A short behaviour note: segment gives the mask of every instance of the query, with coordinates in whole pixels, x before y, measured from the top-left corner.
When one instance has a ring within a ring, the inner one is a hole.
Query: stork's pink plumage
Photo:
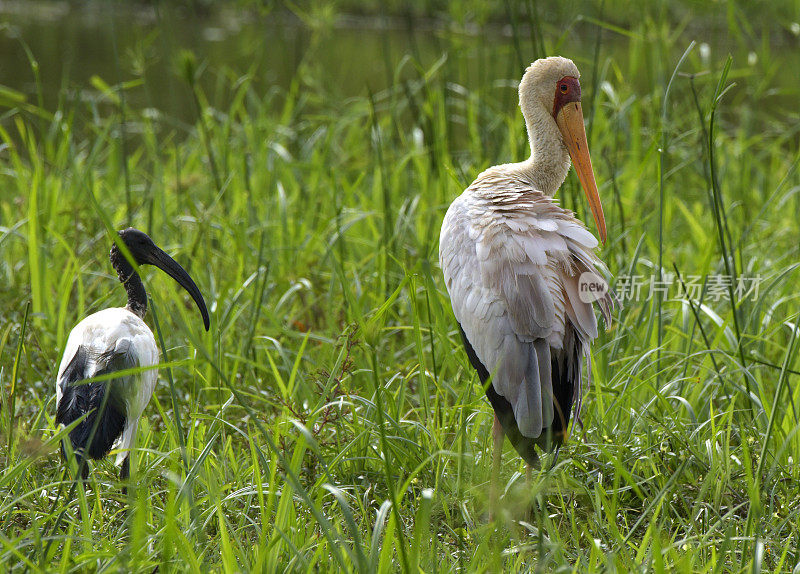
[[[520,454],[530,465],[537,462],[536,446],[548,449],[564,440],[573,407],[580,409],[582,394],[582,366],[589,356],[589,345],[598,333],[592,303],[579,296],[581,273],[591,273],[599,279],[602,264],[593,251],[599,243],[571,211],[561,208],[552,198],[565,179],[572,159],[603,241],[606,236],[605,222],[587,147],[580,100],[579,72],[571,60],[555,57],[537,60],[526,70],[519,87],[520,102],[531,146],[531,157],[523,162],[493,166],[482,173],[450,206],[442,224],[440,240],[440,262],[456,319],[460,326],[468,355],[484,384],[491,378],[486,390],[495,412],[495,471],[496,475],[504,431]],[[612,301],[606,292],[596,301],[608,322]]]

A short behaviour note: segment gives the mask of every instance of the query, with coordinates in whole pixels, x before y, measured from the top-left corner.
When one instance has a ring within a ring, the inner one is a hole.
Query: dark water
[[[61,98],[91,98],[94,91],[91,80],[95,75],[111,86],[123,82],[142,82],[125,91],[128,102],[135,107],[153,107],[184,119],[192,102],[183,71],[184,53],[192,52],[200,69],[201,84],[211,97],[228,91],[244,74],[251,73],[255,87],[265,93],[274,87],[286,91],[304,63],[310,82],[323,82],[325,90],[346,97],[378,91],[388,85],[402,57],[412,52],[430,66],[447,48],[437,36],[429,31],[376,28],[371,20],[367,28],[351,21],[318,33],[289,14],[268,15],[229,11],[209,16],[198,16],[167,8],[113,9],[109,8],[71,9],[68,4],[40,4],[34,2],[0,14],[0,84],[22,92],[35,102],[40,89],[46,108],[53,110]],[[39,64],[39,87],[31,63],[31,57]]]
[[[98,99],[98,92],[91,82],[96,75],[109,85],[132,82],[124,97],[135,108],[153,107],[180,121],[194,118],[192,97],[180,64],[187,50],[195,55],[203,88],[212,104],[223,110],[239,78],[250,72],[256,92],[285,91],[301,73],[303,84],[340,98],[375,93],[393,83],[396,75],[417,75],[447,55],[447,77],[465,85],[505,87],[520,77],[522,67],[536,57],[536,43],[530,30],[499,24],[468,32],[428,21],[338,18],[335,25],[314,25],[285,12],[262,13],[228,10],[206,16],[187,13],[170,6],[129,8],[124,4],[89,4],[81,8],[64,3],[0,3],[0,84],[26,94],[35,104],[41,96],[45,109],[55,110],[61,99]],[[774,75],[774,90],[793,98],[800,89],[800,27],[790,22],[776,23],[774,30],[760,31],[763,46],[759,49],[758,30],[748,39],[732,38],[720,22],[705,23],[683,17],[683,33],[668,42],[662,68],[651,71],[662,78],[693,38],[708,45],[695,49],[695,60],[700,63],[705,50],[715,62],[731,51],[739,68],[757,68],[768,55],[770,66],[785,66],[788,72]],[[582,69],[591,68],[599,27],[588,21],[579,21],[573,12],[565,22],[547,21],[546,33],[551,49],[576,60]],[[605,28],[602,39],[600,64],[608,58],[617,59],[622,67],[636,54],[630,37]],[[633,78],[625,80],[647,86],[653,78]],[[515,99],[514,90],[500,89],[501,98]],[[34,58],[39,68],[39,85],[30,61]],[[552,48],[566,29],[562,45]],[[593,16],[590,3],[586,17]]]

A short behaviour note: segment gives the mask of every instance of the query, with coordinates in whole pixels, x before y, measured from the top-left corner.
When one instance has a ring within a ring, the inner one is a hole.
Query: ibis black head
[[[195,283],[186,271],[174,260],[156,245],[147,234],[137,229],[130,227],[119,232],[119,236],[124,243],[137,265],[149,264],[158,267],[169,275],[190,294],[197,306],[203,318],[205,329],[209,330],[210,322],[208,312],[203,297]],[[116,244],[111,248],[110,259],[122,282],[125,283],[129,301],[128,306],[135,310],[140,310],[142,316],[146,307],[146,296],[140,280]],[[136,284],[138,280],[138,290]]]

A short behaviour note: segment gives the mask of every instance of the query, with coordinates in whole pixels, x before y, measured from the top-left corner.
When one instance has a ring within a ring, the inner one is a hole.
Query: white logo
[[[578,281],[578,294],[581,301],[585,303],[591,303],[602,299],[608,292],[608,284],[602,277],[592,272],[587,271],[581,274]]]

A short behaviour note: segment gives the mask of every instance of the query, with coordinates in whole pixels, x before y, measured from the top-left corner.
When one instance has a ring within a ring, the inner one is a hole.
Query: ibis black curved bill
[[[204,299],[194,281],[185,269],[161,249],[154,246],[155,250],[150,253],[152,259],[151,264],[161,269],[169,275],[191,295],[201,313],[206,331],[210,329],[210,321],[209,316]]]
[[[202,316],[206,332],[210,327],[210,320],[204,298],[193,280],[186,270],[153,242],[146,234],[134,228],[129,228],[119,232],[120,236],[138,264],[149,264],[157,267],[166,273],[188,292],[195,302]]]

